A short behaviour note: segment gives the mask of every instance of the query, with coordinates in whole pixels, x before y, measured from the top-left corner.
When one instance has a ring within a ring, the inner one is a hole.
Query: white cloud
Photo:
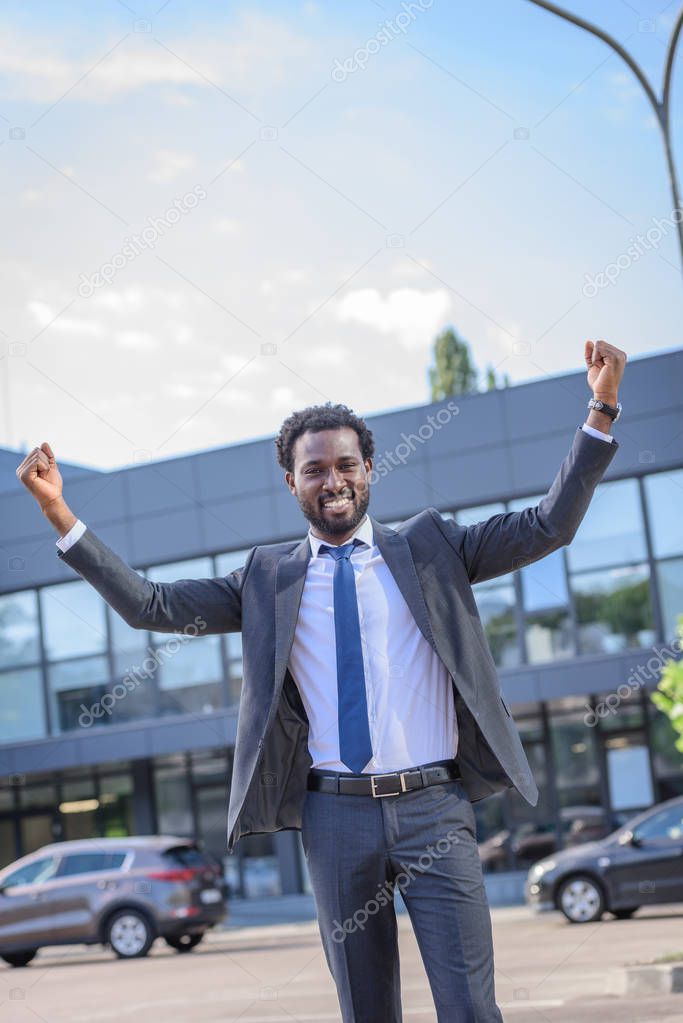
[[[434,336],[443,326],[451,305],[450,296],[445,289],[422,291],[412,288],[403,288],[391,291],[384,296],[376,289],[368,288],[349,292],[336,305],[337,318],[342,322],[356,322],[370,327],[382,334],[393,334],[406,349],[419,349],[430,344]]]
[[[138,310],[144,306],[145,302],[143,292],[138,288],[129,287],[124,289],[116,290],[109,288],[101,290],[95,293],[90,300],[93,305],[104,308],[110,311],[118,312],[130,309]]]
[[[168,325],[168,331],[178,345],[185,345],[191,342],[194,338],[194,331],[189,325],[182,323],[172,323]]]
[[[105,329],[103,324],[96,320],[77,319],[62,315],[58,316],[59,309],[54,309],[44,302],[33,300],[28,302],[26,307],[41,328],[49,326],[49,330],[53,330],[62,333],[77,334],[101,337],[105,334]]]
[[[169,383],[164,389],[169,396],[182,399],[195,398],[200,396],[199,390],[195,387],[182,382]]]
[[[168,150],[160,150],[154,156],[155,161],[154,165],[147,174],[147,179],[153,183],[164,184],[172,181],[194,166],[196,162],[191,154]]]
[[[31,205],[42,202],[45,198],[45,192],[37,189],[24,189],[21,193],[21,198],[24,203]]]
[[[123,330],[114,333],[114,340],[120,347],[138,351],[148,351],[160,349],[160,344],[157,338],[148,332],[139,330]]]
[[[236,355],[228,353],[223,353],[220,357],[220,368],[225,371],[228,377],[239,373],[242,379],[248,374],[256,373],[259,374],[264,372],[262,363],[259,362],[258,358],[250,362],[251,355]]]
[[[69,92],[67,102],[108,102],[112,97],[152,86],[172,86],[205,90],[218,86],[229,92],[264,93],[275,86],[291,81],[292,75],[301,68],[312,69],[319,49],[315,40],[304,37],[283,20],[256,12],[246,11],[226,30],[209,35],[199,33],[156,40],[153,34],[120,32],[73,57],[73,43],[66,34],[62,37],[26,33],[4,24],[0,36],[0,75],[7,78],[6,99],[53,103]],[[163,99],[176,105],[192,103],[192,97],[176,90],[168,93]]]
[[[229,218],[220,218],[213,223],[213,232],[220,234],[234,235],[239,233],[240,228],[238,222]]]

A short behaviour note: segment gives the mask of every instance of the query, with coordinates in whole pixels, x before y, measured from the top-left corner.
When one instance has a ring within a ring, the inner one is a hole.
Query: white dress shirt
[[[457,745],[457,724],[449,672],[420,631],[374,539],[372,523],[366,514],[351,538],[364,541],[351,552],[350,561],[354,570],[370,732],[373,756],[363,769],[370,774],[398,770],[455,756]],[[314,766],[347,773],[351,769],[340,761],[333,581],[336,561],[329,552],[319,552],[323,542],[309,530],[308,539],[312,547],[288,666],[302,698],[309,722],[309,750]]]

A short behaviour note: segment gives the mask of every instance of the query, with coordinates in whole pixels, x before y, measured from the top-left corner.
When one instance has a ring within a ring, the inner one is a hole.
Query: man
[[[70,511],[63,498],[61,478],[49,443],[31,451],[16,471],[58,533],[59,556],[93,586],[132,628],[178,633],[201,618],[207,634],[242,630],[244,671],[228,815],[228,849],[246,834],[301,828],[325,953],[346,1023],[396,1023],[402,1019],[394,890],[398,886],[407,906],[430,983],[440,1023],[486,1023],[502,1020],[495,998],[491,924],[476,843],[472,802],[512,785],[534,806],[539,794],[500,687],[470,586],[535,561],[571,541],[617,447],[608,430],[622,410],[616,399],[627,356],[602,339],[584,346],[592,407],[546,496],[536,506],[464,527],[429,507],[392,530],[367,515],[373,443],[369,428],[343,405],[315,406],[288,417],[275,442],[286,483],[310,525],[305,540],[253,547],[243,567],[222,578],[153,584],[129,567]]]

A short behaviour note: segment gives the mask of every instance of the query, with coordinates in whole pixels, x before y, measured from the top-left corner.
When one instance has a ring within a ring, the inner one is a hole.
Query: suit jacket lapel
[[[422,634],[438,655],[438,651],[432,630],[427,607],[408,541],[404,535],[378,522],[370,516],[373,527],[374,538],[391,573]]]
[[[277,692],[284,677],[294,637],[300,604],[304,586],[307,568],[311,555],[310,543],[307,535],[294,550],[280,559],[277,565],[275,585],[275,666],[274,683]]]

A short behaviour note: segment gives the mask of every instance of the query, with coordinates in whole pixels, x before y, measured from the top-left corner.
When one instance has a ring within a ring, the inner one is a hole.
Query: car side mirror
[[[638,847],[642,846],[642,839],[635,832],[627,831],[619,838],[619,843],[622,845],[631,845],[637,848]]]

